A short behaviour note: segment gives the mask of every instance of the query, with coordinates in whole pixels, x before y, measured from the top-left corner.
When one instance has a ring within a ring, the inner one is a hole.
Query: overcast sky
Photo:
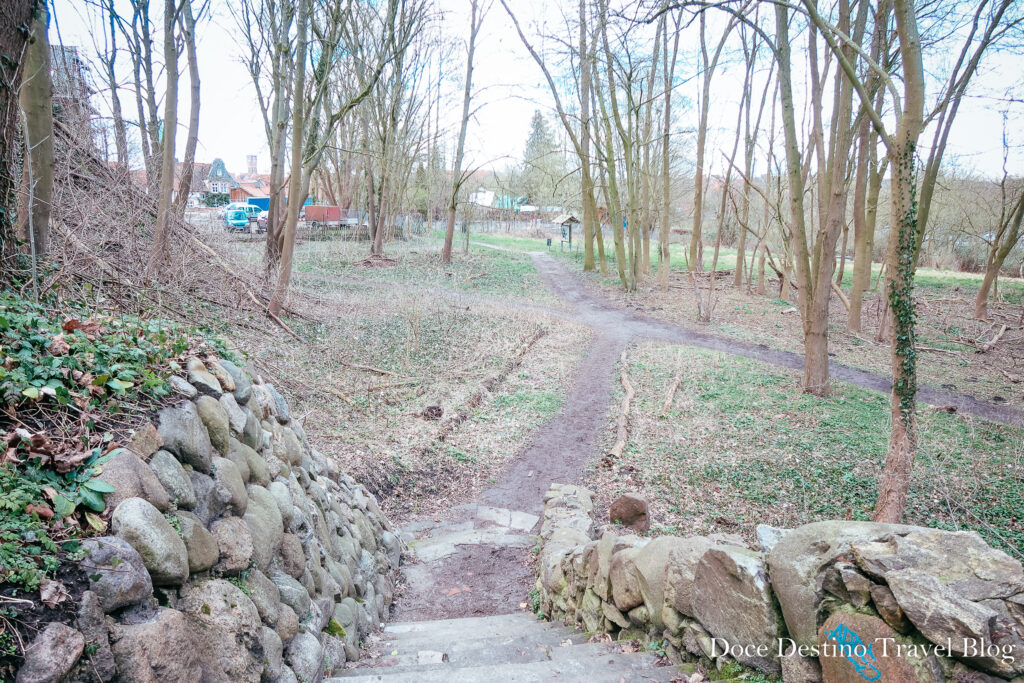
[[[476,115],[467,137],[468,164],[501,168],[520,159],[534,109],[541,109],[550,116],[554,131],[559,129],[542,74],[523,47],[502,7],[496,1],[485,21],[479,44],[474,78]],[[212,0],[213,14],[198,31],[201,90],[201,117],[197,160],[209,162],[220,156],[231,171],[243,171],[247,154],[258,154],[260,171],[270,169],[264,131],[251,82],[238,57],[241,51],[235,37],[234,21],[224,0]],[[964,102],[946,154],[960,165],[997,178],[1002,173],[1002,121],[998,106],[989,98],[973,97]],[[715,79],[710,144],[730,147],[740,69],[723,65]],[[94,36],[84,13],[84,0],[54,0],[56,21],[51,28],[51,41],[82,46],[88,55],[96,41],[103,42],[102,33]],[[1010,84],[1019,83],[1024,69],[1024,54],[997,54],[980,77],[974,92],[1001,95]],[[528,32],[556,33],[560,25],[559,3],[552,0],[516,0],[512,4]],[[458,37],[468,31],[468,0],[438,0],[444,14],[443,29]],[[451,73],[449,88],[455,97],[465,66],[465,48],[460,49],[447,66]],[[680,75],[686,77],[686,68],[692,69],[694,45],[681,44]],[[183,75],[179,120],[186,126],[188,119],[187,75]],[[680,115],[679,135],[688,135],[694,125],[692,109]],[[1011,173],[1024,174],[1024,155],[1017,149],[1010,160]],[[456,127],[460,103],[453,97],[447,125]],[[134,100],[126,88],[121,97],[127,117],[134,111]],[[695,97],[699,78],[679,90],[692,101]],[[1020,143],[1021,111],[1013,112],[1012,130]],[[99,93],[100,104],[107,102],[108,93]]]

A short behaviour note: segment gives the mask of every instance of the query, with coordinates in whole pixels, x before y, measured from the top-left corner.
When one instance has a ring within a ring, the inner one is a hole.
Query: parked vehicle
[[[260,207],[256,205],[243,202],[234,202],[225,206],[225,219],[231,211],[242,211],[254,221],[261,211]]]
[[[225,216],[226,229],[233,232],[249,232],[249,217],[247,211],[240,209],[235,209],[227,212]]]
[[[258,233],[265,233],[267,230],[269,215],[269,211],[261,211],[257,218],[256,225]]]

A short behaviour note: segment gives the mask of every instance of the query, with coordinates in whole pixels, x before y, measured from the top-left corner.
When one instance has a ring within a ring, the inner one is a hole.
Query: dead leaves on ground
[[[79,448],[67,448],[67,442],[55,442],[42,432],[32,433],[23,428],[18,428],[4,434],[1,438],[3,445],[3,454],[0,458],[0,463],[8,462],[16,464],[38,457],[42,466],[51,466],[58,474],[64,474],[78,467],[92,455],[92,451]]]

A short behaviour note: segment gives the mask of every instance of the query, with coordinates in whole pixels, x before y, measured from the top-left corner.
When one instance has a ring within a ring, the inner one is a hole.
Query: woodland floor
[[[789,303],[749,294],[723,282],[713,324],[692,323],[692,297],[676,271],[668,294],[648,290],[625,296],[605,276],[580,273],[575,257],[544,249],[542,241],[482,236],[446,267],[439,262],[437,241],[428,237],[387,245],[388,260],[366,259],[367,244],[342,241],[303,241],[296,252],[296,302],[290,323],[304,342],[279,334],[245,343],[255,367],[292,394],[312,397],[293,408],[316,445],[373,490],[395,520],[445,524],[460,521],[458,505],[472,502],[536,513],[550,481],[584,482],[597,491],[602,509],[622,491],[643,491],[653,503],[653,533],[736,532],[751,539],[757,523],[791,526],[824,518],[869,519],[888,434],[887,347],[861,339],[843,333],[841,311],[833,319],[833,392],[827,399],[800,394],[799,319],[781,312]],[[922,374],[921,390],[921,440],[907,515],[909,524],[978,530],[988,541],[1020,556],[1024,545],[1024,423],[1020,388],[998,373],[998,366],[1020,374],[1021,333],[1012,331],[992,353],[978,356],[973,349],[924,355]],[[408,618],[490,613],[525,595],[529,552],[468,547],[436,571],[479,577],[478,600],[465,597],[453,614],[439,604]],[[974,293],[960,275],[945,289],[922,288],[922,343],[938,345],[974,332],[964,312]],[[623,456],[612,463],[602,457],[614,440],[620,395],[619,359],[625,351],[627,373],[637,390],[629,415],[629,441]],[[262,241],[223,237],[238,256],[256,261],[261,255]],[[431,600],[432,584],[399,602],[399,611]],[[995,309],[1002,316],[1020,314],[1013,283],[1004,287],[1012,301]],[[662,415],[665,391],[677,374],[681,379],[671,407]],[[484,595],[505,594],[501,607]],[[954,414],[930,406],[957,406]],[[930,338],[942,327],[948,339]]]

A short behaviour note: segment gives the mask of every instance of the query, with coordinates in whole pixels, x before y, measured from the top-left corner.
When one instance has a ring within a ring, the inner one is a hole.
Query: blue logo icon
[[[830,631],[825,630],[825,636],[837,643],[839,652],[853,664],[858,674],[868,681],[878,681],[881,677],[881,673],[873,663],[877,661],[872,651],[872,645],[865,645],[857,633],[840,623],[836,628]]]

